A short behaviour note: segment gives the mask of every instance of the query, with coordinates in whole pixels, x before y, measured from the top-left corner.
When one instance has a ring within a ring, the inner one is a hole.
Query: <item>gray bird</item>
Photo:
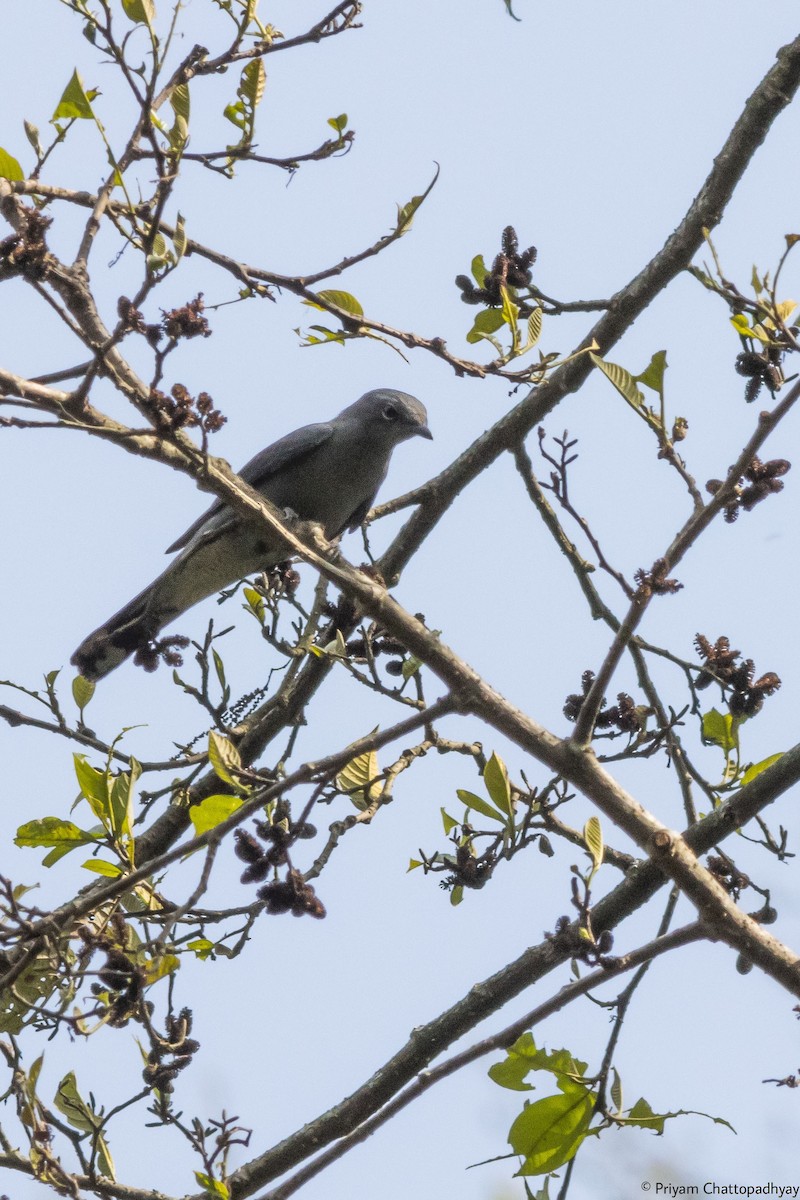
[[[368,512],[385,477],[394,447],[415,435],[431,439],[425,406],[411,395],[390,389],[376,389],[365,394],[331,421],[308,425],[292,432],[260,452],[240,471],[241,477],[280,510],[287,510],[302,520],[318,522],[332,541],[346,529],[356,529]],[[83,641],[70,659],[84,677],[93,681],[104,677],[140,648],[146,647],[168,623],[208,596],[251,574],[266,569],[288,557],[285,548],[277,547],[268,530],[243,518],[219,500],[167,549],[167,553],[181,551],[160,576]]]

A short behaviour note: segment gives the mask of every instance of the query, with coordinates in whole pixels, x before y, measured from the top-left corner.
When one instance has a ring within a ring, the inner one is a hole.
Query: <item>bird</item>
[[[239,472],[242,479],[290,517],[319,524],[330,541],[339,537],[346,529],[353,530],[363,522],[386,475],[393,449],[413,436],[432,439],[425,406],[411,394],[387,388],[371,390],[329,421],[307,425],[287,434],[255,455]],[[164,627],[202,600],[254,572],[260,572],[286,559],[287,552],[263,525],[240,515],[219,499],[165,551],[178,554],[168,567],[133,599],[85,638],[70,659],[84,678],[93,682],[103,678],[136,652],[149,646]]]

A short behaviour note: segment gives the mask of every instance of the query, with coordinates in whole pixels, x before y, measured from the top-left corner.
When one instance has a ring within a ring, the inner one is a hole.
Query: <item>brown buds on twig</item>
[[[150,410],[158,426],[165,431],[174,432],[183,428],[199,427],[204,435],[218,432],[226,422],[227,418],[215,408],[212,397],[206,392],[200,392],[195,399],[183,384],[177,383],[172,388],[169,397],[159,390],[154,388],[150,392]]]
[[[644,596],[673,594],[682,589],[683,585],[675,579],[667,577],[668,565],[664,558],[656,560],[649,572],[642,569],[636,571],[634,577],[640,592]]]
[[[737,519],[740,508],[749,511],[769,495],[782,491],[784,486],[781,477],[791,469],[791,465],[787,460],[777,459],[762,463],[760,459],[754,456],[734,491],[732,498],[724,508],[725,522],[732,523]],[[706,485],[706,490],[714,496],[723,486],[723,482],[713,478]]]

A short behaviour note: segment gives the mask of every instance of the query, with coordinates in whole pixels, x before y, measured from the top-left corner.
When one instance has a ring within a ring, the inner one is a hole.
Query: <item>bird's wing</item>
[[[239,472],[240,477],[257,490],[263,490],[269,480],[287,469],[298,465],[330,438],[333,432],[333,424],[326,422],[303,427],[285,436],[258,453]],[[223,501],[218,500],[185,531],[167,550],[168,554],[183,549],[206,524],[223,513],[227,506]],[[219,529],[219,521],[214,526]]]
[[[357,507],[345,524],[344,528],[354,532],[363,522],[367,514],[372,507],[377,494],[377,487],[374,492]]]

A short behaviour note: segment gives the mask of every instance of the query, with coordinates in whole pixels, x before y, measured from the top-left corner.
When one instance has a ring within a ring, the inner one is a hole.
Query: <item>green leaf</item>
[[[550,1096],[528,1105],[513,1123],[507,1138],[514,1152],[525,1159],[517,1174],[525,1176],[546,1174],[559,1168],[573,1157],[586,1136],[593,1112],[595,1098],[591,1090],[581,1084],[569,1084],[563,1093]]]
[[[96,684],[92,681],[88,680],[81,675],[77,675],[72,682],[72,693],[74,701],[82,714],[94,695]]]
[[[396,231],[402,235],[409,231],[413,223],[413,218],[417,210],[425,199],[424,195],[416,195],[408,202],[401,206],[397,205],[397,218]]]
[[[497,754],[493,752],[484,769],[483,778],[490,797],[499,810],[506,814],[508,818],[513,818],[513,811],[510,784],[507,769],[504,762]]]
[[[523,1088],[523,1080],[530,1071],[545,1071],[555,1076],[558,1081],[565,1079],[582,1079],[585,1075],[588,1064],[574,1058],[568,1050],[560,1049],[549,1051],[537,1047],[532,1034],[525,1031],[508,1050],[506,1059],[492,1066],[489,1070],[489,1075],[498,1085],[516,1090],[528,1090],[527,1085]]]
[[[76,68],[62,95],[58,105],[51,118],[51,122],[66,119],[94,119],[94,115],[91,105],[91,100],[98,94],[95,90],[87,93]]]
[[[178,213],[175,230],[172,240],[173,246],[175,250],[176,261],[180,261],[185,252],[188,240],[185,230],[185,219],[182,214]]]
[[[71,1071],[60,1081],[54,1100],[56,1108],[64,1115],[71,1126],[83,1132],[93,1132],[98,1126],[98,1119],[78,1092],[75,1073]]]
[[[182,118],[188,124],[190,113],[190,94],[188,84],[184,83],[176,86],[173,90],[170,96],[170,104],[176,116]]]
[[[612,1080],[610,1090],[610,1095],[613,1103],[618,1113],[622,1111],[623,1095],[621,1080],[616,1069],[612,1067]]]
[[[471,264],[471,272],[478,286],[483,287],[487,273],[488,273],[483,256],[479,254],[474,257]]]
[[[122,0],[123,9],[130,20],[136,23],[146,24],[150,29],[155,18],[155,9],[153,0]]]
[[[644,397],[637,387],[634,377],[624,368],[616,364],[606,362],[594,353],[590,353],[589,357],[594,364],[609,380],[616,389],[633,408],[640,409],[644,404]]]
[[[702,715],[702,739],[705,743],[719,746],[726,755],[737,749],[739,744],[738,729],[741,723],[741,718],[733,717],[730,713],[722,714],[716,708]]]
[[[333,305],[351,315],[357,318],[362,318],[364,314],[363,308],[358,300],[350,293],[339,290],[324,290],[316,294],[323,302]],[[327,311],[323,306],[307,298],[303,303],[307,306]]]
[[[226,794],[216,794],[206,798],[198,804],[193,806],[189,809],[189,816],[197,836],[218,826],[241,807],[243,800],[239,797]]]
[[[131,756],[129,772],[119,772],[112,785],[110,797],[111,827],[114,834],[121,838],[130,840],[131,858],[132,862],[132,831],[134,815],[133,808],[133,792],[136,783],[141,774],[141,765],[135,758]]]
[[[243,594],[247,603],[242,606],[252,613],[263,627],[265,623],[265,603],[264,598],[256,589],[244,585]]]
[[[39,130],[37,126],[26,119],[23,123],[27,139],[34,150],[38,158],[42,158],[43,150],[41,143]]]
[[[512,297],[508,288],[501,286],[502,306],[501,310],[504,322],[508,325],[514,335],[517,333],[518,325],[519,308]]]
[[[409,860],[409,865],[407,869],[407,873],[422,866],[423,866],[423,861],[419,860],[412,859]]]
[[[265,88],[266,80],[266,74],[263,59],[259,57],[251,60],[243,70],[240,83],[239,93],[253,109],[261,102]]]
[[[245,149],[251,145],[254,132],[256,109],[263,95],[266,79],[266,75],[262,59],[254,58],[244,67],[237,90],[238,100],[224,108],[224,116],[241,131],[240,141],[232,149]]]
[[[200,1185],[204,1190],[207,1196],[211,1197],[215,1200],[229,1200],[230,1192],[226,1184],[207,1175],[198,1171],[194,1171],[195,1177]]]
[[[766,344],[770,343],[771,339],[763,330],[760,326],[751,326],[744,314],[738,313],[730,318],[731,323],[738,334],[743,337],[754,338]]]
[[[463,895],[464,891],[463,886],[459,884],[453,887],[450,893],[450,902],[451,906],[455,907],[461,904],[463,900]]]
[[[413,655],[410,655],[403,660],[401,671],[402,678],[406,682],[418,672],[422,665],[422,660]]]
[[[649,364],[641,374],[635,377],[636,381],[656,392],[659,396],[663,396],[664,373],[667,366],[666,357],[666,350],[660,350],[653,355]]]
[[[224,737],[213,729],[209,734],[208,755],[210,764],[216,775],[222,780],[240,791],[244,790],[238,778],[232,773],[232,769],[241,768],[241,757],[237,748],[230,739]]]
[[[741,785],[743,786],[749,783],[769,767],[783,757],[784,751],[768,756],[768,757],[756,764],[751,764],[745,772],[741,780]]]
[[[215,949],[215,944],[207,938],[197,938],[187,943],[186,948],[192,952],[200,961],[205,961],[213,956]]]
[[[661,1114],[654,1113],[648,1102],[641,1098],[621,1120],[626,1124],[652,1130],[658,1134],[663,1134],[665,1121],[686,1115],[695,1115],[704,1117],[717,1124],[725,1126],[735,1133],[735,1129],[727,1120],[706,1113],[693,1110],[682,1110]]]
[[[602,831],[599,819],[594,815],[589,818],[584,827],[583,834],[584,841],[593,863],[593,875],[603,863],[604,853],[604,847]]]
[[[81,792],[83,796],[88,802],[95,816],[108,828],[110,815],[109,798],[109,781],[107,773],[92,766],[88,762],[85,755],[76,753],[73,756],[75,770]]]
[[[476,344],[482,340],[489,337],[499,330],[505,323],[503,313],[498,309],[487,309],[479,312],[476,316],[472,327],[466,336],[467,343]]]
[[[357,808],[363,811],[381,794],[382,783],[377,777],[381,773],[376,750],[371,750],[355,756],[336,776],[336,787],[342,793],[347,794]]]
[[[101,859],[92,858],[81,864],[84,868],[94,873],[111,878],[116,878],[122,875],[122,868],[119,866]]]
[[[454,828],[460,824],[460,823],[449,815],[442,806],[440,809],[445,835],[449,835]]]
[[[64,853],[81,845],[91,844],[98,840],[97,836],[81,829],[72,822],[55,817],[46,817],[24,823],[16,830],[15,844],[20,847],[64,847]]]
[[[439,174],[438,164],[433,179],[423,193],[413,196],[411,200],[402,206],[398,206],[398,214],[396,232],[403,236],[411,227],[415,213],[427,198],[438,180]]]
[[[169,953],[162,953],[155,959],[148,959],[145,964],[146,980],[148,985],[152,984],[175,973],[180,967],[180,961],[176,955]]]
[[[25,179],[25,175],[20,163],[4,149],[0,148],[0,177],[13,181]]]
[[[102,1127],[102,1117],[83,1099],[78,1091],[74,1072],[69,1072],[60,1082],[54,1100],[55,1106],[71,1126],[81,1132],[94,1134],[93,1143],[96,1147],[99,1173],[113,1180],[115,1176],[115,1168],[107,1144],[100,1131]]]
[[[336,117],[329,118],[327,123],[340,137],[346,128],[348,123],[348,117],[346,113],[343,113]]]
[[[536,307],[533,311],[528,319],[527,328],[527,343],[525,349],[529,350],[535,347],[541,337],[543,318],[543,313],[541,307]]]
[[[473,810],[490,819],[506,825],[507,816],[493,808],[488,802],[470,791],[463,789],[457,789],[458,798],[466,805],[469,810]]]

